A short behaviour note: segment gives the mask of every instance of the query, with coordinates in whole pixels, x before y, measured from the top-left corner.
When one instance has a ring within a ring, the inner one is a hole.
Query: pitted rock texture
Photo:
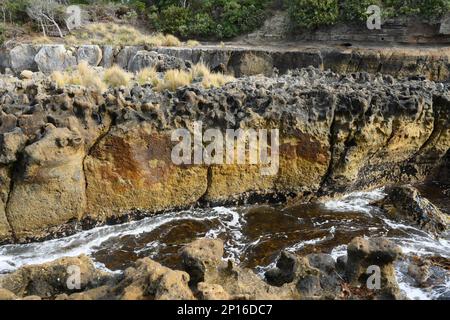
[[[149,258],[138,259],[133,265],[119,274],[106,273],[95,268],[93,262],[87,257],[64,258],[40,265],[25,266],[10,274],[0,275],[0,300],[34,299],[77,300],[228,300],[305,300],[404,299],[396,280],[393,266],[400,252],[397,247],[386,239],[364,239],[356,238],[348,246],[348,261],[346,269],[351,278],[345,279],[345,275],[339,274],[333,257],[329,254],[317,253],[304,256],[283,253],[277,264],[277,268],[267,272],[273,274],[268,284],[252,270],[237,265],[231,260],[223,259],[224,247],[222,240],[199,239],[185,248],[180,267],[185,271],[172,270]],[[365,268],[374,263],[381,266],[382,289],[360,290],[365,284]],[[80,272],[80,288],[74,288],[69,286],[74,268]],[[201,269],[203,281],[198,282],[199,266],[208,266]],[[281,277],[274,283],[276,273]]]
[[[64,234],[79,227],[99,223],[122,221],[132,214],[148,214],[197,205],[226,204],[253,198],[268,199],[274,196],[285,198],[295,196],[301,201],[389,184],[417,182],[436,175],[436,171],[447,163],[450,144],[450,97],[448,85],[424,80],[396,80],[389,76],[360,73],[344,76],[311,68],[291,72],[287,75],[270,78],[259,76],[241,78],[220,88],[204,89],[197,83],[171,92],[156,93],[150,86],[112,89],[102,95],[76,86],[60,89],[36,72],[31,79],[20,80],[9,76],[0,77],[0,141],[8,141],[0,146],[0,179],[0,240],[21,242],[44,238],[53,234]],[[177,144],[170,140],[174,129],[184,128],[192,130],[194,122],[201,121],[204,129],[279,129],[280,140],[279,155],[280,165],[277,175],[261,175],[261,165],[175,165],[171,158],[172,148]]]

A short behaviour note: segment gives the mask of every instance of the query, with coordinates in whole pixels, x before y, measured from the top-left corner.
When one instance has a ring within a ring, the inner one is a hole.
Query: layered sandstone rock
[[[301,202],[317,196],[325,196],[394,183],[410,183],[434,176],[448,161],[450,117],[450,97],[447,85],[423,80],[396,80],[389,76],[361,73],[345,76],[310,68],[271,78],[259,76],[241,78],[220,88],[204,89],[197,83],[173,92],[156,93],[150,86],[112,89],[103,95],[75,86],[58,89],[38,73],[23,81],[10,77],[0,79],[3,89],[0,93],[0,196],[0,238],[4,241],[26,241],[68,231],[65,225],[76,227],[86,222],[102,223],[124,218],[135,212],[147,214],[202,204],[222,204],[254,198],[266,200],[274,196],[297,196]],[[172,160],[172,134],[175,129],[187,129],[192,133],[194,125],[201,122],[203,131],[214,128],[224,133],[227,129],[279,130],[279,149],[272,148],[279,157],[279,169],[272,175],[261,174],[266,165],[237,164],[225,165],[192,164],[176,165]]]

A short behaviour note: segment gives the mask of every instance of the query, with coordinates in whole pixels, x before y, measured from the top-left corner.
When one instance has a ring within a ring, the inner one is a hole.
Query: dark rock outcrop
[[[448,225],[449,217],[427,199],[421,195],[417,189],[411,186],[408,185],[404,186],[396,186],[388,188],[386,198],[382,200],[381,207],[388,215],[391,218],[398,221],[407,221],[415,226],[436,236],[437,236],[448,230]]]

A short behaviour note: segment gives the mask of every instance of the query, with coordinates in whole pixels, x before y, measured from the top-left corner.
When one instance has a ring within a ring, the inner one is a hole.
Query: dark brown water
[[[407,254],[450,257],[450,238],[447,234],[443,239],[436,240],[425,233],[406,224],[391,221],[371,203],[384,197],[382,190],[376,190],[371,192],[355,193],[339,200],[313,204],[306,204],[288,208],[280,206],[253,206],[249,207],[200,209],[162,214],[139,221],[116,226],[107,226],[83,232],[68,238],[26,245],[16,245],[0,247],[0,272],[11,271],[24,264],[40,263],[52,260],[62,256],[75,256],[83,253],[91,255],[101,267],[114,271],[120,271],[131,265],[139,258],[150,257],[167,266],[179,269],[179,252],[184,245],[200,237],[220,238],[224,240],[227,257],[260,273],[272,265],[282,250],[303,254],[314,252],[331,253],[335,258],[345,253],[346,245],[356,236],[374,237],[379,236],[388,237],[400,245]],[[443,193],[439,187],[422,187],[422,193],[443,207],[450,209],[449,197]],[[410,287],[405,281],[402,288],[411,291],[411,295],[426,298],[434,295]],[[398,276],[401,281],[405,275],[399,266]],[[450,281],[446,281],[444,286],[448,286]],[[450,288],[440,288],[444,291]]]

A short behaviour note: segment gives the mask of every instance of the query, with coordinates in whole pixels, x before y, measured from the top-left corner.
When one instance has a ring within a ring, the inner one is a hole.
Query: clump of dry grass
[[[203,77],[210,74],[210,69],[207,65],[202,62],[199,62],[191,67],[191,74],[193,79],[201,77]]]
[[[201,45],[202,44],[198,41],[194,40],[188,40],[186,43],[187,46],[190,47],[196,47]]]
[[[178,38],[172,35],[167,35],[164,37],[163,46],[177,47],[181,46],[182,43],[181,42]]]
[[[53,44],[53,41],[48,37],[44,36],[41,36],[37,37],[32,40],[32,44],[35,45],[52,44]]]
[[[114,24],[115,23],[93,23],[86,26],[81,30],[75,32],[72,36],[66,37],[66,43],[71,44],[84,43],[82,44],[112,45],[118,46],[133,45],[147,45],[151,47],[164,46],[181,46],[181,41],[176,37],[172,35],[155,34],[153,35],[145,35],[135,28],[131,26]]]
[[[141,85],[150,84],[155,87],[159,84],[159,79],[158,74],[155,67],[150,67],[143,69],[137,73],[136,78],[137,83]]]
[[[209,73],[203,77],[202,84],[203,87],[206,88],[217,87],[221,87],[230,82],[234,81],[235,79],[234,77],[220,73]]]
[[[104,78],[103,78],[106,84],[113,87],[127,86],[129,85],[132,78],[132,75],[116,65],[112,67],[107,69],[104,74]]]
[[[62,72],[60,71],[53,72],[51,76],[52,81],[54,81],[59,88],[61,88],[67,85],[78,85],[95,90],[99,92],[103,92],[106,91],[107,87],[99,75],[97,71],[90,67],[86,61],[81,61],[75,70]]]
[[[189,72],[181,70],[170,70],[165,73],[162,80],[158,80],[158,84],[156,86],[157,91],[167,90],[174,91],[179,88],[191,84],[194,80],[198,81],[205,88],[220,87],[226,84],[235,80],[235,78],[231,76],[220,73],[215,73],[211,72],[208,66],[201,62],[193,66]]]
[[[178,88],[189,85],[192,81],[192,77],[190,72],[185,71],[181,70],[173,69],[174,70],[169,70],[164,74],[164,78],[163,79],[158,85],[156,89],[158,91],[166,90],[174,91]]]
[[[202,62],[192,66],[191,70],[191,74],[193,79],[202,78],[201,85],[206,88],[216,87],[220,87],[226,84],[235,80],[235,78],[231,76],[220,73],[215,73],[211,72],[209,67]]]

